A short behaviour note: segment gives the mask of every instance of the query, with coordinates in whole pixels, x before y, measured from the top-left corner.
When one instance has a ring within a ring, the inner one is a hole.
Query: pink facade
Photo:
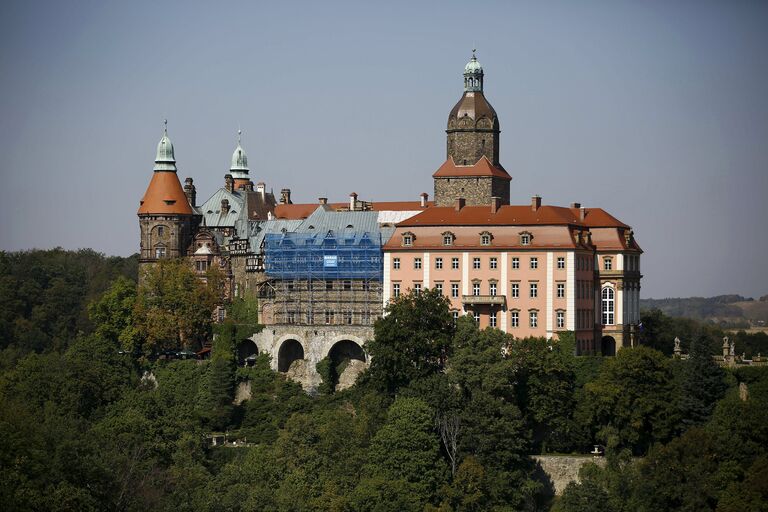
[[[639,320],[639,248],[634,241],[628,227],[614,220],[613,226],[589,227],[589,212],[576,209],[536,206],[469,207],[458,205],[454,207],[434,207],[397,225],[396,231],[384,248],[383,303],[399,293],[426,288],[439,288],[450,300],[455,315],[469,314],[477,319],[481,328],[494,327],[520,338],[531,336],[557,337],[559,331],[575,331],[579,353],[610,352],[620,347],[634,344],[634,326]],[[605,224],[604,212],[596,210],[591,220]],[[613,299],[602,304],[602,288],[608,288]],[[614,348],[600,345],[606,335],[611,337]],[[609,310],[603,319],[602,311],[604,305]],[[513,223],[518,219],[525,223]]]

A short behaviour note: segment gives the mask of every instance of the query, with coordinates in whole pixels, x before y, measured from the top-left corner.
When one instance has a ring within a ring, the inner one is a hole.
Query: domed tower
[[[250,179],[249,174],[248,162],[246,154],[241,146],[241,130],[238,130],[238,135],[237,146],[232,156],[230,174],[234,181],[234,189],[238,191],[241,187],[249,190],[253,190],[253,184]]]
[[[464,93],[449,115],[447,127],[447,160],[434,175],[436,206],[449,206],[458,198],[464,198],[467,205],[490,204],[492,197],[499,197],[502,204],[509,204],[509,183],[511,178],[499,162],[499,122],[496,112],[484,96],[484,71],[473,50],[473,56],[464,69]]]
[[[194,229],[198,222],[199,218],[194,209],[178,178],[173,145],[168,137],[166,125],[163,136],[158,144],[153,175],[149,185],[141,201],[137,214],[139,218],[141,236],[140,247],[140,280],[142,275],[141,268],[160,259],[184,256],[191,242]]]

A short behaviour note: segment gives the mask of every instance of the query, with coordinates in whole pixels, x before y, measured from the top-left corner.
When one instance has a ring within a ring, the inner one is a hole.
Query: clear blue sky
[[[631,226],[644,249],[642,297],[768,293],[768,2],[723,1],[337,2],[101,2],[10,0],[0,5],[0,249],[91,247],[108,254],[128,255],[139,249],[136,210],[150,178],[155,149],[167,116],[181,177],[193,176],[202,200],[222,184],[240,125],[254,181],[264,180],[268,187],[293,189],[294,201],[345,200],[353,190],[366,200],[415,200],[423,190],[432,194],[431,175],[444,160],[446,115],[462,93],[462,69],[475,45],[486,73],[486,93],[501,119],[501,161],[512,176],[512,203],[527,203],[535,193],[547,204],[601,206]]]

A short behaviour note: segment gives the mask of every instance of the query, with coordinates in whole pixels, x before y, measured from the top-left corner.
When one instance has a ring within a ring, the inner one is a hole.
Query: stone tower
[[[195,196],[192,190],[192,180],[188,179],[188,189],[186,194],[178,178],[173,146],[168,136],[166,128],[158,145],[153,175],[149,185],[140,203],[138,213],[140,228],[140,268],[139,275],[140,281],[147,266],[161,259],[185,256],[192,241],[193,232],[199,222],[199,218],[190,202]]]
[[[446,131],[447,135],[447,160],[433,176],[434,182],[435,201],[437,206],[450,206],[459,198],[465,199],[467,205],[480,205],[491,204],[491,197],[499,197],[502,204],[509,204],[509,183],[511,178],[499,162],[499,138],[500,130],[497,114],[485,97],[483,92],[484,72],[473,51],[472,57],[464,70],[464,93],[459,101],[450,112]]]

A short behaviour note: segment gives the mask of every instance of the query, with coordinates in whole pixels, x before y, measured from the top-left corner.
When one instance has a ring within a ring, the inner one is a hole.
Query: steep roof
[[[457,165],[454,161],[452,157],[448,158],[432,176],[438,178],[491,176],[509,180],[513,179],[511,177],[501,165],[494,166],[486,156],[482,156],[478,162],[473,165]]]
[[[398,227],[415,226],[486,225],[560,225],[564,224],[579,225],[590,227],[617,227],[626,228],[630,227],[616,219],[600,208],[585,208],[585,219],[580,221],[580,209],[542,205],[536,211],[529,205],[503,205],[493,214],[489,206],[465,206],[459,210],[454,207],[433,207],[399,223]]]
[[[234,226],[244,208],[245,199],[240,191],[230,192],[224,188],[219,188],[212,196],[199,206],[199,210],[204,217],[205,225],[209,227],[228,226]],[[224,213],[221,208],[221,201],[224,199],[228,200],[230,208],[228,212]]]
[[[171,214],[192,215],[193,211],[185,194],[176,172],[172,171],[155,171],[148,187],[142,199],[137,213],[140,215],[145,214]]]

